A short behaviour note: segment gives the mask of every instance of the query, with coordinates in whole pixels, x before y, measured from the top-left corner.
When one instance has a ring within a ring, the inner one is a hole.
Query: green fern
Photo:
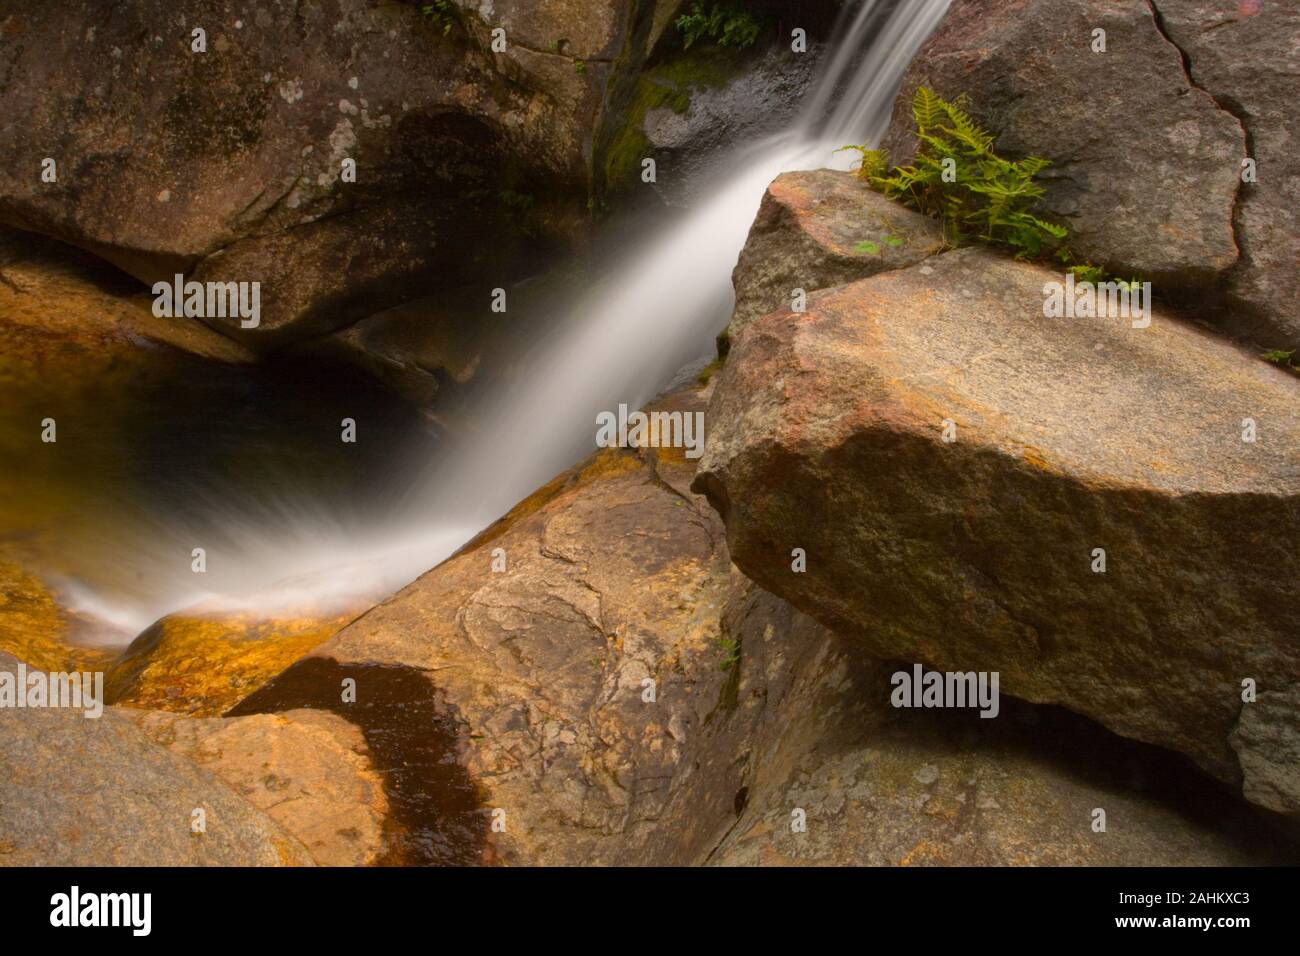
[[[857,171],[858,178],[869,181],[885,172],[888,167],[888,160],[886,150],[872,149],[858,145],[847,145],[836,150],[836,152],[855,151],[859,153],[861,158]]]
[[[761,35],[762,25],[754,15],[731,4],[714,4],[710,10],[698,0],[692,4],[690,11],[678,17],[675,22],[676,29],[682,34],[684,48],[688,49],[701,40],[711,40],[719,46],[743,49],[753,45]]]
[[[918,131],[923,134],[928,129],[938,125],[945,114],[943,101],[932,91],[924,87],[920,87],[914,97],[913,114]]]
[[[741,647],[740,641],[723,635],[719,637],[718,643],[723,655],[720,664],[720,670],[729,671],[740,661]]]
[[[919,148],[913,165],[889,168],[887,153],[862,146],[843,147],[857,151],[863,156],[856,173],[878,191],[942,221],[947,240],[954,246],[970,240],[1011,246],[1020,257],[1037,257],[1054,250],[1065,262],[1071,259],[1063,245],[1069,230],[1032,213],[1046,192],[1034,179],[1050,165],[1049,160],[1033,156],[1014,162],[993,153],[994,138],[971,117],[965,95],[949,102],[924,86],[916,91],[912,108]]]

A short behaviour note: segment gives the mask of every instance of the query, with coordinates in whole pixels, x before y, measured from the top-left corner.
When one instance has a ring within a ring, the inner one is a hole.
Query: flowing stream
[[[214,487],[182,487],[190,504],[162,511],[132,507],[130,539],[78,542],[86,560],[69,563],[57,583],[76,609],[113,622],[129,635],[161,616],[199,602],[267,614],[383,598],[441,561],[508,509],[594,448],[597,411],[643,407],[683,369],[706,362],[733,306],[731,274],[767,184],[783,171],[849,165],[852,155],[834,151],[847,143],[876,143],[886,128],[898,86],[911,59],[946,11],[950,0],[867,0],[846,10],[796,127],[756,145],[719,157],[705,177],[696,206],[630,240],[547,328],[553,330],[519,361],[524,373],[477,396],[469,417],[476,427],[433,451],[402,446],[399,425],[367,432],[392,442],[394,461],[423,457],[394,491],[342,508],[329,495],[304,501],[295,496],[291,474],[252,497]],[[303,420],[338,422],[336,404],[324,400],[320,409],[289,408]],[[286,458],[277,447],[263,458],[289,467],[330,468],[329,464]],[[190,548],[201,542],[207,551],[207,574],[191,573]],[[284,412],[261,405],[262,414]],[[189,413],[204,416],[198,402]]]

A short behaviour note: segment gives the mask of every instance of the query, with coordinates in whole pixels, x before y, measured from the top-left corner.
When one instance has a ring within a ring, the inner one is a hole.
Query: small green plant
[[[682,35],[684,48],[688,49],[701,40],[710,40],[719,46],[743,49],[753,45],[757,41],[762,29],[760,22],[754,15],[731,4],[713,4],[712,8],[707,10],[703,2],[694,2],[689,12],[682,15],[675,22],[675,26]]]
[[[882,251],[882,243],[892,248],[896,248],[905,244],[905,239],[887,233],[879,242],[872,240],[863,240],[856,243],[854,247],[854,252],[870,255],[879,255]]]
[[[445,37],[449,35],[458,22],[459,10],[451,0],[432,0],[432,2],[424,4],[421,8],[422,15],[433,23]]]
[[[719,637],[719,645],[724,657],[720,663],[720,670],[729,671],[740,661],[740,641],[723,635]]]
[[[529,212],[534,208],[536,200],[533,195],[503,188],[498,191],[497,196],[499,203],[511,210],[523,213]]]
[[[1280,349],[1273,349],[1261,354],[1261,357],[1267,361],[1274,363],[1296,374],[1300,374],[1300,363],[1297,363],[1292,360],[1296,350],[1285,351]]]
[[[857,174],[875,189],[926,214],[942,220],[947,238],[954,246],[968,240],[1011,246],[1021,257],[1033,257],[1061,248],[1068,232],[1065,227],[1038,217],[1032,211],[1046,191],[1033,180],[1049,165],[1049,161],[1033,156],[1017,161],[1007,160],[993,152],[994,138],[967,114],[968,100],[963,96],[950,103],[927,88],[921,87],[913,100],[913,114],[919,143],[915,165],[889,168],[887,153],[862,146],[845,146],[862,154]]]
[[[1100,267],[1089,263],[1070,265],[1067,270],[1074,275],[1077,281],[1097,284],[1105,281],[1106,277],[1105,271]]]
[[[840,148],[836,152],[854,151],[860,154],[860,161],[856,171],[858,178],[869,183],[873,180],[882,176],[888,171],[888,155],[885,150],[873,149],[858,145],[848,145]]]
[[[496,199],[508,220],[524,235],[535,237],[538,226],[538,221],[533,214],[536,206],[536,199],[532,194],[520,192],[509,188],[500,188],[496,193]]]

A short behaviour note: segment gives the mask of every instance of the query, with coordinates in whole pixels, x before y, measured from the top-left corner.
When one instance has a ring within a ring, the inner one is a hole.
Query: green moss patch
[[[718,88],[734,78],[748,58],[738,49],[707,46],[684,51],[649,69],[639,77],[624,114],[623,121],[609,143],[604,160],[604,179],[607,189],[616,191],[638,183],[642,161],[651,155],[652,148],[644,132],[645,117],[654,109],[667,109],[682,115],[689,109],[692,92],[702,89]]]

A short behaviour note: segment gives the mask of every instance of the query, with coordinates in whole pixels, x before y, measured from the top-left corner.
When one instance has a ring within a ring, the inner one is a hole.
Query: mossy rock
[[[644,122],[648,113],[656,109],[670,109],[677,114],[685,113],[690,107],[692,93],[698,90],[721,87],[738,75],[751,59],[746,51],[710,46],[704,46],[681,52],[645,71],[637,80],[625,109],[623,120],[610,139],[604,157],[604,180],[607,191],[618,192],[638,182],[642,160],[652,155],[653,149],[644,132]]]

